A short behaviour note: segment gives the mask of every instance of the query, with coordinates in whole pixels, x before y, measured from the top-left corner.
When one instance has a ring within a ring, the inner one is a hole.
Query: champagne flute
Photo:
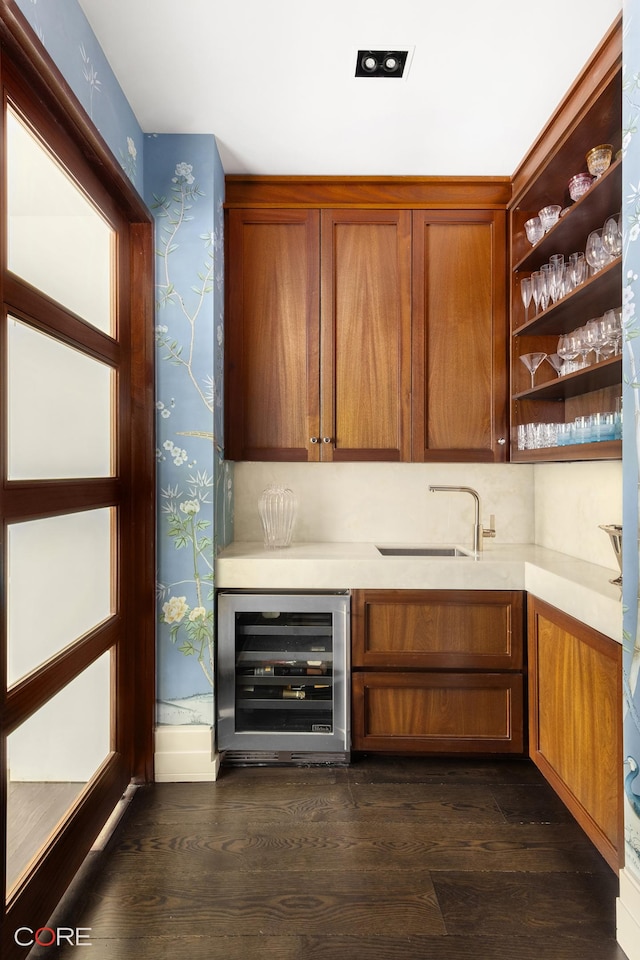
[[[525,323],[528,321],[528,310],[533,294],[533,282],[531,277],[525,277],[521,279],[520,289],[521,295],[524,307],[525,307]]]
[[[521,355],[520,359],[526,367],[530,374],[531,378],[531,389],[535,387],[534,377],[536,371],[547,355],[543,352],[536,352]]]
[[[540,270],[533,272],[531,276],[532,282],[532,294],[535,304],[537,314],[539,310],[542,294],[544,283],[544,279]]]

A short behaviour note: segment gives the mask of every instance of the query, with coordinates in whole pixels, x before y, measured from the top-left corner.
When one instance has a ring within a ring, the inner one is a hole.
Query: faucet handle
[[[482,532],[482,536],[485,538],[493,538],[496,536],[495,523],[495,515],[491,514],[490,517],[490,525],[488,529],[483,527]]]

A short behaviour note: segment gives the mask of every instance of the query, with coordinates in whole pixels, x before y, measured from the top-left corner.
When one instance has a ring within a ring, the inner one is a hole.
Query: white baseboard
[[[620,873],[620,893],[617,903],[617,941],[626,954],[629,960],[640,960],[640,880],[628,870],[624,869]]]
[[[220,765],[220,756],[215,749],[212,727],[206,725],[188,724],[184,725],[161,725],[155,728],[155,782],[181,782],[216,781]]]

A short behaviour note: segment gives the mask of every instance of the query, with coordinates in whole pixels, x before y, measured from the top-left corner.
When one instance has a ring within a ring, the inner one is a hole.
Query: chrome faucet
[[[476,490],[466,486],[429,485],[429,492],[463,492],[468,493],[474,498],[475,504],[475,512],[473,538],[473,549],[475,553],[481,552],[483,548],[483,537],[495,537],[495,522],[493,514],[490,519],[491,526],[487,529],[483,528],[480,521],[480,499]]]

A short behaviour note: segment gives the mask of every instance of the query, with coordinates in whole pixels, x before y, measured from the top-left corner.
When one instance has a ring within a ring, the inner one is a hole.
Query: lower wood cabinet
[[[523,635],[523,594],[518,591],[467,591],[361,590],[354,593],[352,605],[352,745],[354,750],[409,752],[413,753],[520,754],[524,748]]]
[[[541,600],[528,596],[529,712],[530,756],[612,868],[617,871],[622,864],[624,844],[623,831],[622,649],[620,644],[577,621]]]

